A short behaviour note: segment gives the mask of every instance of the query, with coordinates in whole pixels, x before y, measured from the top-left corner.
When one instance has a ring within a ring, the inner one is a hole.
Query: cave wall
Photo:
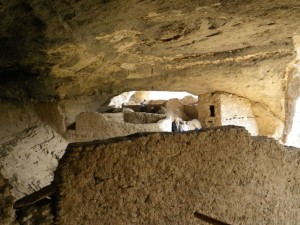
[[[251,102],[247,99],[239,97],[234,95],[222,94],[221,96],[220,94],[221,114],[221,124],[224,126],[229,125],[242,126],[246,128],[251,135],[255,136],[259,135],[258,130],[257,122],[254,116],[251,106]]]
[[[300,152],[295,149],[286,149],[274,140],[262,137],[252,138],[244,128],[234,127],[224,127],[203,130],[199,132],[177,133],[173,134],[159,133],[133,136],[96,142],[71,144],[60,162],[55,175],[55,181],[58,187],[57,218],[57,224],[143,224],[147,225],[162,224],[204,224],[193,216],[193,212],[198,212],[231,224],[297,224],[300,219],[299,207],[300,189],[299,177],[300,173]]]
[[[59,133],[62,134],[66,132],[66,118],[62,111],[61,107],[57,103],[53,103],[49,102],[50,103],[40,103],[34,104],[34,108],[36,113],[40,120],[50,126]]]
[[[59,159],[63,154],[69,142],[58,133],[50,126],[40,119],[36,112],[36,108],[33,103],[23,104],[10,104],[0,103],[0,120],[1,124],[0,135],[0,166],[1,172],[5,178],[9,180],[9,183],[13,186],[12,193],[16,199],[18,199],[39,189],[49,184],[53,179],[53,173],[56,168]],[[50,113],[54,111],[49,111]]]
[[[273,114],[271,110],[264,105],[258,102],[251,102],[251,106],[253,114],[257,123],[259,135],[262,136],[266,136],[271,137],[277,140],[278,140],[282,137],[284,128],[284,123],[277,117]]]

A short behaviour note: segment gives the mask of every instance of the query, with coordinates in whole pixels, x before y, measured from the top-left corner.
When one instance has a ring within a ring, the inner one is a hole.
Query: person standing
[[[146,112],[146,108],[147,106],[146,101],[144,98],[143,102],[140,103],[141,107],[140,108],[140,112]]]

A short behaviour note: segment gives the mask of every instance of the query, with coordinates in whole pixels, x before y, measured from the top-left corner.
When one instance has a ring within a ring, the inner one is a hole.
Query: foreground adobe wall
[[[204,130],[200,132],[176,133],[158,133],[141,136],[138,135],[99,142],[73,144],[69,146],[56,171],[55,180],[58,185],[57,224],[106,224],[115,225],[142,224],[146,225],[205,224],[192,216],[195,211],[231,224],[297,224],[300,220],[300,166],[300,153],[296,150],[286,150],[274,140],[258,137],[252,139],[244,128],[223,127]]]

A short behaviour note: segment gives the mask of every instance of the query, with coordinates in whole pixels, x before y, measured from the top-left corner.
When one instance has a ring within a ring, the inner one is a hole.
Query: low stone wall
[[[166,118],[166,115],[150,113],[136,112],[124,112],[123,114],[124,118],[124,122],[136,124],[143,124],[156,123],[161,120]]]
[[[76,117],[76,131],[69,131],[67,135],[69,140],[79,141],[83,141],[102,140],[116,137],[125,136],[136,133],[143,132],[160,132],[164,131],[171,132],[172,122],[169,118],[161,120],[157,123],[145,124],[133,124],[127,123],[106,117],[106,116],[96,112],[83,112]]]
[[[14,198],[11,194],[11,191],[12,187],[8,182],[8,180],[4,179],[4,178],[0,172],[0,224],[3,225],[14,225],[18,224],[15,219],[15,211],[13,207]]]
[[[260,137],[251,138],[249,134],[244,128],[234,127],[224,127],[205,130],[198,132],[176,133],[159,133],[144,135],[138,135],[98,142],[71,144],[60,162],[55,175],[55,181],[58,187],[57,216],[57,224],[116,224],[121,225],[136,224],[144,225],[204,224],[192,215],[197,212],[231,224],[298,224],[300,220],[300,179],[300,152],[295,150],[287,150],[274,140]]]

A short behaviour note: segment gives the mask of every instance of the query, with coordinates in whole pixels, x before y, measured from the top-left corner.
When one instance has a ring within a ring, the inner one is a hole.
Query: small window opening
[[[216,106],[212,105],[210,107],[210,117],[215,117],[215,107]]]

